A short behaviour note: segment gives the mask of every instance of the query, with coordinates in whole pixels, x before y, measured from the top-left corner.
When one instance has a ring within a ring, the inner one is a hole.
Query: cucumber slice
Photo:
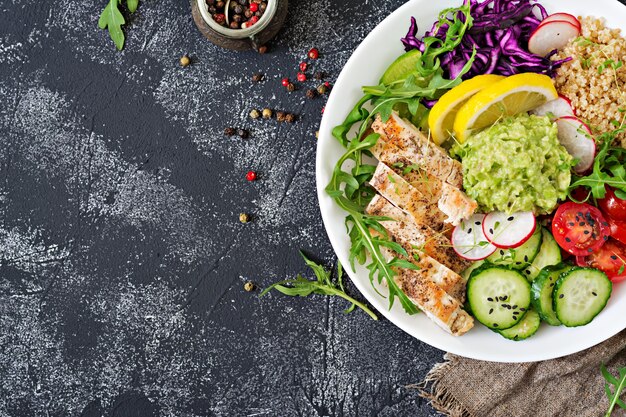
[[[509,269],[505,267],[487,264],[480,268],[476,269],[471,273],[467,286],[467,297],[471,311],[477,320],[489,328],[500,330],[510,328],[519,322],[531,303],[530,285],[519,271]]]
[[[542,320],[553,326],[557,326],[561,324],[554,311],[552,295],[555,283],[561,274],[572,269],[572,265],[562,264],[544,267],[532,284],[531,289],[532,303]]]
[[[421,58],[422,54],[419,50],[414,49],[403,54],[396,59],[387,69],[381,78],[380,83],[387,85],[393,82],[404,79],[412,73],[416,71],[417,63]]]
[[[526,268],[535,258],[539,252],[543,239],[540,227],[536,229],[532,236],[523,244],[517,248],[507,249],[497,249],[493,254],[486,258],[487,261],[495,265],[501,265],[520,270]]]
[[[540,317],[538,313],[531,308],[523,317],[522,320],[512,327],[504,330],[498,330],[497,332],[507,339],[517,341],[523,340],[528,338],[536,333],[540,326]]]
[[[571,327],[581,326],[589,323],[602,311],[611,295],[612,289],[612,284],[605,273],[596,269],[590,268],[583,268],[573,267],[570,271],[561,275],[556,282],[553,294],[553,306],[557,317],[564,326]]]
[[[542,241],[539,252],[531,264],[524,271],[524,276],[531,282],[537,277],[544,267],[551,265],[558,265],[562,260],[560,248],[550,232],[545,227],[541,227]]]
[[[471,265],[460,273],[460,276],[467,282],[472,272],[476,269],[482,266],[485,262],[484,260],[480,260],[480,261],[473,262]]]

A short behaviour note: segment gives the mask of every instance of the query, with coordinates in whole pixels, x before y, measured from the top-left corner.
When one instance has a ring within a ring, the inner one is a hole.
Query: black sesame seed
[[[560,299],[564,298],[564,294],[560,294],[559,297]]]
[[[488,297],[487,300],[489,301],[493,301],[493,298],[492,297]]]
[[[520,265],[523,263],[519,261],[516,261],[515,263],[516,265]]]
[[[489,229],[490,234],[492,234],[493,236],[494,233],[492,228]]]
[[[469,228],[467,232],[469,234],[471,234],[472,230],[472,228]]]
[[[589,230],[585,230],[582,232],[586,235],[590,234],[590,231]]]
[[[476,221],[475,224],[475,225],[479,225],[482,223],[480,221]]]
[[[518,306],[517,305],[513,305],[512,307],[513,309],[517,309]]]
[[[493,312],[493,308],[490,309],[488,314],[492,314]]]
[[[530,275],[531,273],[531,271],[527,269],[526,271],[525,269],[526,274]]]
[[[506,219],[509,221],[513,221],[514,220],[514,216],[511,216]]]
[[[596,292],[592,292],[593,295],[596,296],[597,296],[597,293]]]
[[[526,308],[520,308],[520,311],[526,311]]]
[[[524,256],[524,261],[527,262],[529,261],[529,259],[527,255]]]
[[[501,249],[500,252],[501,255],[504,255],[505,254],[504,250]]]
[[[569,243],[570,241],[571,243],[571,240],[568,236],[567,238],[566,236],[565,241]]]
[[[517,317],[516,316],[512,316],[513,320],[517,320]]]

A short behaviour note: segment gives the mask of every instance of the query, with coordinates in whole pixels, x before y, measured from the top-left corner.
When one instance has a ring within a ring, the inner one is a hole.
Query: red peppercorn
[[[319,52],[317,48],[311,48],[308,53],[308,57],[311,59],[317,59],[319,56]]]
[[[325,108],[325,106],[323,106],[321,110],[321,113],[324,114]]]
[[[282,81],[281,80],[283,86],[286,87],[288,86],[290,82],[288,78],[283,78]]]
[[[225,15],[223,14],[215,14],[213,17],[216,22],[221,24],[221,23],[225,22]]]
[[[330,82],[326,81],[325,83],[324,81],[324,86],[328,88],[329,88],[331,87]]]
[[[258,11],[259,6],[258,3],[251,2],[249,7],[250,11],[254,12]]]
[[[248,26],[250,26],[258,22],[259,21],[259,17],[257,16],[252,16],[248,21]]]
[[[301,72],[305,72],[307,68],[307,66],[308,66],[306,62],[302,62],[299,64],[299,68]]]
[[[297,75],[297,80],[301,82],[307,81],[306,80],[306,76],[303,72],[299,72]]]
[[[256,172],[252,171],[249,171],[246,175],[246,179],[249,181],[255,181],[257,179],[257,175]]]

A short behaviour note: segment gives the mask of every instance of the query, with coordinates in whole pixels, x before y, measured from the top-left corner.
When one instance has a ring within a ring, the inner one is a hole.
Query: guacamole
[[[488,212],[496,210],[508,212],[521,211],[533,211],[537,214],[550,213],[556,206],[558,200],[566,197],[571,178],[570,173],[572,158],[557,139],[557,126],[546,117],[523,114],[505,119],[471,136],[462,144],[456,144],[451,151],[451,155],[461,157],[463,169],[463,182],[466,193],[477,201],[481,210]]]

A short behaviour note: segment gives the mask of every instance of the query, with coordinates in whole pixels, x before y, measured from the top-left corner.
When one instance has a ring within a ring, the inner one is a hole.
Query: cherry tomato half
[[[585,203],[580,203],[568,202],[559,206],[554,216],[552,224],[552,233],[559,246],[575,256],[586,256],[591,254],[602,246],[608,238],[610,234],[610,230],[609,225],[600,211],[595,207]]]
[[[614,282],[619,282],[626,279],[626,245],[623,244],[613,239],[609,239],[603,246],[590,255],[585,257],[577,257],[576,260],[577,265],[587,267],[591,267],[599,269],[605,273]]]
[[[624,244],[626,244],[626,222],[620,221],[615,220],[607,216],[607,220],[610,226],[611,233],[611,237]]]
[[[613,188],[606,186],[606,193],[604,198],[598,200],[598,205],[602,212],[613,219],[619,221],[626,221],[626,200],[621,199],[616,196]]]

